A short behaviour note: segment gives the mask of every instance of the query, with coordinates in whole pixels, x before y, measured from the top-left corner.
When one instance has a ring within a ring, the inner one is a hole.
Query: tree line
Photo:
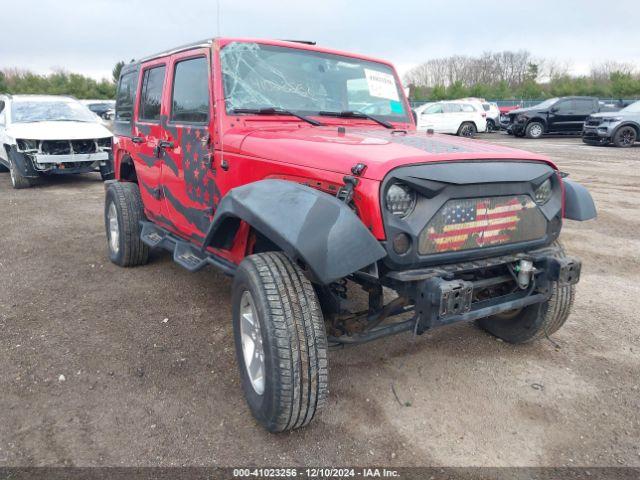
[[[117,81],[124,62],[118,62],[112,72],[112,79],[103,79],[99,81],[84,75],[59,70],[47,75],[36,74],[27,70],[15,69],[6,69],[0,70],[0,93],[23,94],[71,95],[79,99],[115,99]]]
[[[575,76],[570,74],[570,65],[565,62],[535,58],[527,51],[518,51],[488,52],[476,57],[458,55],[444,58],[431,59],[413,68],[405,75],[404,82],[410,89],[410,98],[414,101],[438,100],[468,97],[480,97],[494,99],[538,99],[556,96],[579,95],[595,96],[603,98],[632,98],[640,96],[640,72],[635,65],[612,61],[594,65],[588,75]]]

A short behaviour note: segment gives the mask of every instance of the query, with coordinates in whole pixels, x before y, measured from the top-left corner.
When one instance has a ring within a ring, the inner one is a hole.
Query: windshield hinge
[[[355,188],[358,184],[359,180],[353,176],[349,175],[342,177],[345,185],[341,187],[338,191],[336,196],[338,199],[346,204],[349,204],[353,198]]]

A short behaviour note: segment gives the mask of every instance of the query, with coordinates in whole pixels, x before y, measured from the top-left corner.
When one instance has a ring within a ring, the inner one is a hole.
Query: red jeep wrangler
[[[233,323],[238,363],[245,395],[253,415],[271,432],[305,426],[326,400],[328,388],[327,346],[362,343],[407,330],[417,335],[433,327],[477,319],[482,328],[509,342],[523,343],[557,331],[569,316],[581,263],[566,255],[557,241],[564,218],[583,220],[595,217],[594,203],[585,188],[564,178],[549,158],[466,139],[416,132],[410,108],[394,68],[388,62],[319,48],[306,42],[235,39],[215,39],[177,48],[133,62],[122,69],[117,95],[114,150],[116,179],[106,184],[105,220],[110,260],[123,267],[145,264],[150,248],[161,247],[173,252],[174,261],[193,272],[210,263],[233,277]],[[361,310],[350,308],[353,289],[366,291],[369,301]]]

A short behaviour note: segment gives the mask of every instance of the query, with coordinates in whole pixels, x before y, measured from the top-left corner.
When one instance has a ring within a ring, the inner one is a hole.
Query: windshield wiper
[[[342,111],[338,112],[324,111],[320,111],[318,115],[325,116],[333,116],[343,118],[365,118],[373,121],[383,126],[388,129],[392,129],[395,127],[390,123],[378,118],[360,111]]]
[[[244,114],[276,115],[286,115],[293,116],[310,124],[316,126],[324,126],[324,124],[320,122],[313,119],[290,110],[272,107],[266,107],[262,108],[238,108],[231,110],[231,113]]]

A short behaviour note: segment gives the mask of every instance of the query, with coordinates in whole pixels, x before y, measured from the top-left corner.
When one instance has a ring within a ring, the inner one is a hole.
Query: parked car
[[[0,95],[0,165],[4,171],[10,171],[13,188],[17,189],[30,187],[36,179],[44,175],[84,173],[99,170],[103,179],[113,179],[113,170],[111,157],[112,135],[101,123],[97,116],[74,98],[61,96],[29,95]]]
[[[615,146],[625,148],[632,147],[640,137],[640,100],[616,112],[596,113],[587,118],[582,134],[583,142],[590,144],[601,144],[603,145],[611,143]]]
[[[509,113],[514,110],[522,108],[522,104],[517,104],[519,105],[501,106],[498,107],[500,112],[499,123],[500,129],[507,130],[510,122],[509,119]]]
[[[549,99],[535,106],[513,110],[509,114],[509,123],[506,130],[518,137],[525,137],[535,139],[540,138],[545,134],[553,133],[558,134],[581,134],[585,120],[590,115],[597,112],[614,110],[616,108],[605,106],[595,97],[562,97]]]
[[[417,130],[432,130],[437,133],[446,133],[469,137],[473,137],[479,132],[485,132],[487,128],[486,113],[480,104],[469,101],[443,101],[433,103],[421,111],[417,116]]]
[[[596,215],[588,190],[563,177],[549,158],[482,142],[417,131],[395,68],[385,61],[293,42],[218,38],[157,54],[123,66],[117,92],[114,152],[116,180],[107,183],[104,214],[109,259],[124,268],[147,263],[151,247],[168,249],[177,263],[192,272],[211,264],[234,278],[231,297],[233,330],[242,387],[252,415],[270,432],[306,426],[326,401],[328,386],[328,346],[359,344],[400,332],[423,333],[429,329],[462,321],[479,320],[480,327],[508,342],[523,343],[555,333],[569,317],[581,261],[567,255],[557,241],[564,218],[584,220]],[[368,293],[368,304],[363,310],[351,308],[348,299],[361,288]],[[396,292],[395,298],[385,302],[383,286]],[[374,105],[372,114],[354,109]]]
[[[500,111],[497,103],[493,102],[489,102],[483,98],[470,97],[466,98],[459,99],[459,101],[466,101],[477,102],[486,114],[486,131],[489,132],[494,131],[499,129],[500,121]]]
[[[97,115],[104,120],[112,121],[115,113],[115,100],[80,100],[84,105]]]

